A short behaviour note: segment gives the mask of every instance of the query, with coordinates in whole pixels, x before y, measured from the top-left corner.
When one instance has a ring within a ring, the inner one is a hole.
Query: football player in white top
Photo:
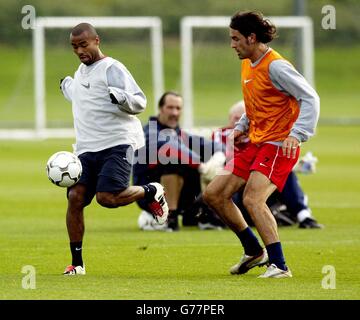
[[[74,52],[79,58],[81,63],[73,78],[68,76],[61,80],[60,87],[66,99],[72,103],[72,108],[76,140],[74,147],[74,153],[80,158],[83,168],[83,173],[78,183],[68,189],[68,206],[66,219],[72,257],[72,264],[65,268],[65,275],[85,274],[85,268],[82,258],[82,242],[84,234],[84,207],[90,204],[94,196],[99,204],[105,207],[112,208],[123,206],[144,198],[148,201],[150,210],[160,225],[165,223],[168,215],[168,206],[164,196],[164,189],[160,183],[151,183],[141,186],[129,186],[133,155],[133,151],[144,145],[144,138],[141,124],[136,114],[143,112],[146,106],[146,97],[126,67],[118,61],[103,54],[99,47],[100,39],[94,27],[87,23],[81,23],[73,28],[70,35],[70,41]]]

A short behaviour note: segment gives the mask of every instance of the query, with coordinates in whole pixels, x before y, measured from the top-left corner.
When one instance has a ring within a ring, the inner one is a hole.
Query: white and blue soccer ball
[[[78,157],[74,154],[70,152],[66,151],[59,151],[52,155],[49,159],[46,166],[47,175],[50,181],[54,184],[61,187],[70,187],[79,181],[82,173],[82,166],[80,161]]]
[[[148,212],[144,210],[142,210],[138,218],[138,226],[140,230],[147,231],[170,231],[168,228],[166,223],[162,225],[158,224],[158,223],[151,213]]]

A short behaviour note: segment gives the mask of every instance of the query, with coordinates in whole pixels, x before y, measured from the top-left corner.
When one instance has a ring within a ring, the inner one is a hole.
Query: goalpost
[[[34,72],[35,110],[35,128],[31,130],[11,129],[13,130],[0,130],[0,138],[9,139],[29,139],[58,137],[62,138],[73,137],[74,133],[73,129],[53,129],[47,128],[45,94],[45,30],[57,28],[71,28],[82,22],[87,22],[92,24],[96,28],[124,28],[141,29],[146,28],[150,29],[150,35],[152,58],[152,71],[153,91],[155,102],[159,99],[164,90],[163,51],[162,23],[160,18],[156,17],[37,17],[35,23],[35,27],[33,31],[33,50]],[[154,105],[156,109],[156,103]]]
[[[193,29],[198,28],[227,28],[230,22],[230,18],[221,16],[211,16],[207,17],[195,16],[188,16],[181,19],[181,66],[182,92],[184,101],[183,114],[183,127],[189,129],[194,128],[193,101],[193,74],[192,55],[193,33]],[[279,28],[297,28],[301,30],[302,38],[301,51],[303,76],[308,80],[311,85],[314,85],[314,70],[313,56],[314,52],[313,35],[313,24],[311,18],[307,17],[291,16],[277,17],[266,17]]]

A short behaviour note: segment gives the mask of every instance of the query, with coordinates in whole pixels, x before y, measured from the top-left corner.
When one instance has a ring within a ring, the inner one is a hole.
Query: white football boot
[[[73,275],[85,275],[86,273],[85,269],[85,265],[83,266],[76,266],[71,265],[67,266],[63,274],[66,275],[72,276]]]
[[[279,268],[274,264],[272,264],[268,266],[266,272],[258,277],[259,278],[288,278],[292,277],[292,274],[289,268],[287,270],[283,270]]]
[[[268,263],[268,257],[267,252],[264,248],[263,250],[260,254],[253,256],[251,256],[244,254],[241,258],[239,263],[230,268],[230,273],[233,274],[243,274],[247,272],[251,269],[257,266],[260,267]]]
[[[148,183],[152,185],[156,188],[156,193],[152,202],[149,203],[149,207],[157,222],[162,225],[163,224],[167,221],[169,212],[168,206],[167,202],[165,198],[165,194],[163,186],[159,183],[153,182],[155,183]]]

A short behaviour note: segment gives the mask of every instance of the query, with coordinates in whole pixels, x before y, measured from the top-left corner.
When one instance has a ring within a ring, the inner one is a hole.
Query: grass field
[[[242,276],[231,276],[227,269],[238,260],[243,250],[231,231],[200,231],[192,227],[184,228],[178,233],[142,232],[137,230],[136,222],[139,211],[136,205],[111,210],[102,208],[96,202],[86,209],[86,230],[84,242],[84,258],[88,274],[83,277],[65,277],[61,275],[64,267],[71,262],[65,223],[65,190],[52,185],[46,178],[45,167],[47,157],[57,150],[71,150],[71,140],[54,140],[31,142],[0,142],[0,226],[1,230],[0,237],[0,299],[219,299],[360,299],[360,232],[360,196],[360,145],[356,137],[360,136],[360,127],[331,127],[321,126],[316,137],[304,145],[303,152],[312,150],[319,159],[317,174],[310,176],[300,176],[301,182],[309,197],[311,207],[316,218],[327,227],[322,230],[302,230],[295,227],[280,228],[280,233],[287,261],[294,275],[292,279],[256,279],[263,270],[257,268]],[[26,290],[22,288],[22,268],[26,264],[36,268],[36,290]],[[333,266],[336,271],[336,289],[323,289],[321,285],[323,277],[322,268],[327,265]]]
[[[255,278],[264,271],[258,268],[242,276],[230,276],[228,269],[241,257],[242,249],[231,231],[200,231],[195,228],[183,228],[179,233],[141,232],[136,228],[139,210],[135,204],[112,210],[102,208],[95,202],[86,209],[86,230],[84,242],[84,256],[87,272],[85,277],[62,277],[61,272],[71,261],[65,221],[66,202],[65,190],[54,186],[47,179],[45,172],[46,161],[51,154],[60,150],[71,150],[72,140],[18,141],[0,141],[0,299],[231,299],[360,299],[360,142],[360,126],[326,126],[326,119],[360,119],[359,98],[359,46],[348,48],[317,47],[315,57],[316,86],[321,98],[321,117],[317,135],[303,146],[302,154],[311,150],[319,159],[316,175],[299,176],[302,186],[309,197],[314,216],[327,227],[322,230],[302,230],[295,227],[280,228],[280,234],[287,261],[295,278],[279,280]],[[194,54],[195,112],[195,124],[221,126],[227,121],[227,108],[240,97],[238,61],[228,46],[222,47],[201,43]],[[0,87],[0,128],[13,127],[32,127],[34,116],[31,49],[1,47],[2,75],[5,80]],[[46,52],[47,118],[50,126],[72,125],[70,109],[58,90],[58,81],[62,76],[73,73],[78,63],[70,48],[49,45]],[[147,95],[149,101],[148,110],[140,117],[144,122],[153,111],[149,52],[135,43],[128,46],[104,46],[105,52],[122,60],[129,68]],[[166,42],[165,59],[166,88],[181,90],[178,43]],[[36,290],[22,289],[22,268],[25,264],[36,268]],[[323,266],[332,265],[336,271],[336,289],[322,289]],[[341,69],[336,62],[341,55]]]

